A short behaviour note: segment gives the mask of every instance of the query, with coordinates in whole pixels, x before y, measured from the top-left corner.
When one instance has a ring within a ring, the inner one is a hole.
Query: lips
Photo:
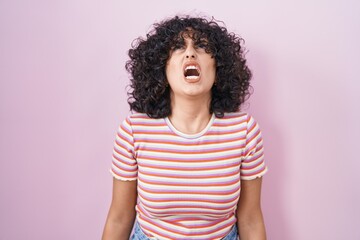
[[[199,79],[200,79],[200,73],[201,75],[200,66],[195,62],[189,62],[184,65],[183,71],[185,79],[189,81],[195,81]]]

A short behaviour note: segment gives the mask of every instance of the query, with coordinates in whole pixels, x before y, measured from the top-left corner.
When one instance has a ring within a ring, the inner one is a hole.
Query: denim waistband
[[[230,232],[224,237],[223,236],[222,240],[238,240],[238,229],[236,223],[232,228]]]
[[[156,238],[154,237],[150,237],[146,236],[144,232],[141,230],[140,226],[137,221],[134,227],[132,235],[130,238],[130,240],[156,240]],[[238,240],[238,230],[236,224],[232,227],[232,228],[230,232],[224,237],[220,240]]]

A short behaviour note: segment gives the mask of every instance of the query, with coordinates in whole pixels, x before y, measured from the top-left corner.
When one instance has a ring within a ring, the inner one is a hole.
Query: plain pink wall
[[[81,0],[63,1],[0,1],[0,217],[0,240],[41,239],[100,239],[111,196],[111,176],[107,170],[110,166],[112,146],[117,125],[128,113],[125,88],[128,80],[124,67],[127,51],[133,39],[147,32],[152,23],[177,13],[203,13],[224,21],[230,31],[234,31],[245,38],[250,66],[254,73],[253,84],[255,91],[246,110],[253,114],[262,127],[270,171],[264,179],[263,206],[269,240],[321,240],[360,239],[360,219],[359,158],[356,154],[360,137],[359,78],[360,60],[360,3],[354,0],[314,1],[223,1],[138,1],[134,2]]]

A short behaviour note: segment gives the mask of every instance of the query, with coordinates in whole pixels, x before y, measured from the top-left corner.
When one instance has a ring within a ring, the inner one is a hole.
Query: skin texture
[[[262,178],[255,178],[257,179],[242,181],[241,184],[241,191],[240,198],[238,203],[237,214],[238,221],[237,223],[241,240],[266,240],[266,235],[264,222],[262,213],[261,208],[261,190]]]
[[[213,59],[210,54],[206,53],[204,48],[195,45],[193,40],[190,38],[185,38],[185,45],[180,48],[173,50],[171,54],[170,58],[167,63],[166,69],[166,73],[167,79],[171,89],[171,95],[182,95],[185,97],[197,97],[205,94],[208,99],[212,96],[210,91],[215,81],[216,70],[214,57]],[[191,63],[199,65],[201,73],[199,79],[191,80],[186,80],[186,79],[183,73],[184,65]]]
[[[194,134],[199,132],[206,127],[207,124],[211,117],[209,110],[209,106],[211,99],[211,89],[215,81],[216,70],[215,65],[215,61],[209,53],[206,53],[204,49],[196,46],[191,38],[185,38],[185,44],[182,48],[174,50],[171,54],[170,58],[167,63],[166,70],[166,74],[170,87],[170,93],[172,114],[168,117],[175,128],[184,133],[189,134]],[[194,82],[188,82],[185,78],[183,71],[184,65],[190,62],[199,65],[201,72],[200,78]]]
[[[112,200],[107,219],[105,225],[103,233],[102,240],[128,240],[133,226],[136,214],[135,209],[136,202],[137,196],[137,181],[123,181],[113,178],[113,185]]]

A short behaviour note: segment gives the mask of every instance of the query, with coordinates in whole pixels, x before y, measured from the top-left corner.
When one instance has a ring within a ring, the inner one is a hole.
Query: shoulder
[[[125,118],[130,121],[145,120],[149,120],[151,119],[147,114],[143,113],[132,113],[130,114]]]
[[[231,113],[225,113],[223,118],[217,118],[216,121],[218,125],[226,126],[230,126],[242,128],[246,128],[250,130],[254,128],[258,128],[258,124],[257,122],[252,115],[246,112],[233,112]]]
[[[142,113],[133,113],[129,115],[128,115],[123,122],[124,125],[124,123],[132,127],[144,127],[153,126],[162,125],[165,123],[165,119],[163,118],[152,118],[147,115],[148,114]]]
[[[218,118],[216,119],[220,122],[232,124],[238,123],[239,124],[244,124],[248,122],[251,117],[247,112],[233,112],[229,113],[224,113],[224,115],[222,118]]]
[[[257,123],[253,116],[250,114],[246,112],[234,112],[230,113],[225,113],[223,118],[222,119],[226,121],[232,120],[235,121],[240,121],[251,125],[252,124]]]

